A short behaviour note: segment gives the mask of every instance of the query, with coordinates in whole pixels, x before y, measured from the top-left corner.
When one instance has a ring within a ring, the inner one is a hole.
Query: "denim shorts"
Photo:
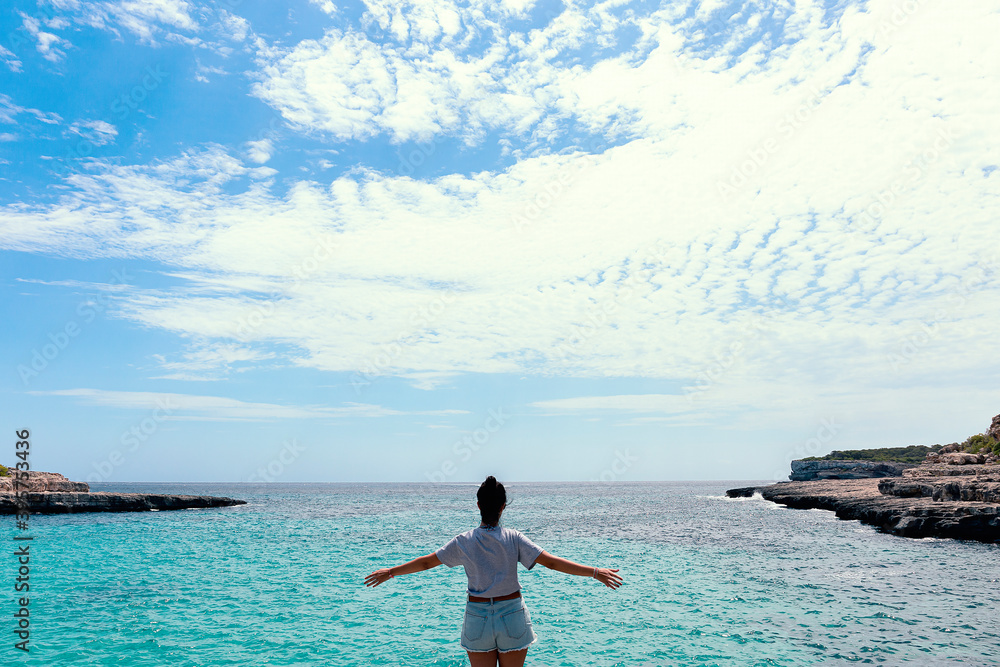
[[[461,645],[465,650],[473,652],[487,652],[497,649],[500,653],[525,649],[537,640],[531,624],[530,616],[522,597],[496,602],[467,602],[461,638]]]

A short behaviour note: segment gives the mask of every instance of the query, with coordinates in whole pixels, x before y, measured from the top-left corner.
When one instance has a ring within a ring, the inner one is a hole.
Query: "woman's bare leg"
[[[497,667],[498,654],[497,649],[489,652],[475,652],[467,651],[472,667]],[[523,659],[521,663],[517,664],[523,664]]]
[[[499,663],[500,667],[523,667],[528,649],[524,649],[515,651],[511,651],[499,654]]]

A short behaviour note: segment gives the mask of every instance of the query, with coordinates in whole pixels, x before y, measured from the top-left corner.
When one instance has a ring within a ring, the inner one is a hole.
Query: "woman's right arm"
[[[622,577],[616,574],[619,569],[597,568],[585,566],[563,558],[553,556],[544,550],[538,557],[535,562],[553,570],[572,575],[594,577],[610,588],[615,589],[622,584]]]
[[[365,580],[365,586],[370,587],[377,586],[393,577],[427,570],[442,564],[436,552],[412,560],[404,564],[390,568],[384,568],[376,571],[368,575]]]

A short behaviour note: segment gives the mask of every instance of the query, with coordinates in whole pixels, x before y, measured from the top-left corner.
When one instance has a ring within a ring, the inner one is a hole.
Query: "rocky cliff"
[[[793,460],[791,464],[791,474],[789,479],[793,481],[804,481],[820,479],[852,479],[898,477],[902,475],[904,470],[914,467],[918,464],[856,460]]]
[[[726,493],[731,497],[749,497],[759,492],[765,499],[796,509],[825,509],[833,511],[842,519],[855,519],[886,532],[906,537],[933,537],[966,539],[987,542],[1000,542],[1000,465],[967,462],[965,458],[947,458],[950,454],[928,456],[936,462],[907,467],[901,477],[843,480],[832,479],[782,482],[766,486],[731,489]]]
[[[229,506],[245,504],[245,501],[224,497],[155,494],[89,492],[89,485],[83,482],[74,482],[57,473],[29,471],[26,480],[21,479],[15,488],[14,477],[0,477],[0,514],[14,514],[24,510],[30,513],[51,514],[87,512],[113,512],[156,511]],[[11,469],[11,475],[18,473]]]
[[[729,489],[726,494],[731,497],[750,497],[759,492],[765,499],[793,508],[832,510],[842,519],[855,519],[884,531],[906,537],[936,537],[966,539],[987,542],[1000,542],[1000,452],[996,441],[1000,439],[1000,415],[996,415],[986,433],[970,437],[964,444],[953,443],[928,452],[923,463],[915,464],[833,460],[793,461],[791,481],[764,486]]]
[[[946,487],[950,483],[939,478],[923,485],[914,478],[903,481],[898,479],[818,480],[799,482],[783,482],[761,487],[747,487],[726,491],[730,497],[748,497],[758,492],[767,500],[795,509],[823,509],[833,511],[840,519],[861,521],[882,531],[905,537],[917,538],[930,537],[964,539],[991,543],[1000,541],[1000,503],[963,498],[994,498],[995,488],[981,485],[970,476],[954,487]],[[996,477],[1000,480],[1000,468]]]
[[[991,427],[987,430],[986,435],[994,440],[1000,441],[1000,415],[996,415],[992,420]]]
[[[20,472],[10,469],[10,476],[0,477],[0,493],[11,493],[17,490],[32,492],[51,492],[55,491],[68,492],[89,492],[89,485],[84,482],[74,482],[69,480],[62,474],[37,471]],[[17,489],[14,488],[14,474],[26,475],[27,479],[21,478]]]

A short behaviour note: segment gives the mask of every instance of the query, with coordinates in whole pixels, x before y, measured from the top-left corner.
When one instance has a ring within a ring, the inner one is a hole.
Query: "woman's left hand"
[[[613,590],[622,585],[623,581],[622,577],[617,574],[618,569],[600,568],[595,568],[594,578]]]
[[[365,585],[368,587],[374,587],[389,580],[392,576],[389,568],[382,568],[368,575],[365,579]]]

